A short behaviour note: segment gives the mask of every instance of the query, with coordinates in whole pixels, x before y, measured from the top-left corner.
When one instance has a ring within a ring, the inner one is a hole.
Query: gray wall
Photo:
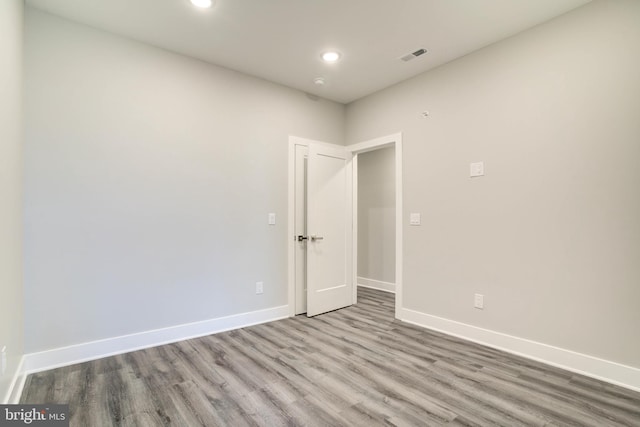
[[[358,155],[358,277],[395,284],[395,160],[394,147],[376,150]]]
[[[23,0],[2,0],[0,4],[0,351],[5,345],[7,349],[7,368],[5,374],[0,377],[0,402],[4,402],[8,397],[9,387],[23,352],[23,311],[21,241],[22,195],[22,66],[23,44]]]
[[[26,138],[25,239],[26,351],[32,352],[287,304],[287,177],[288,135],[293,135],[343,144],[344,106],[333,102],[309,99],[306,94],[66,21],[32,9],[27,9],[26,34]],[[277,226],[267,226],[267,213],[277,213]],[[255,295],[255,281],[264,281],[264,295]]]
[[[640,368],[640,342],[637,329],[640,324],[640,92],[640,2],[633,0],[597,1],[533,29],[349,105],[347,109],[347,140],[351,143],[403,131],[404,239],[404,297],[402,303],[406,308],[630,365]],[[469,179],[469,162],[485,161],[486,177]],[[408,226],[409,212],[422,212],[422,227]],[[473,309],[473,293],[485,294],[485,310]],[[422,110],[430,110],[430,118],[419,117]]]

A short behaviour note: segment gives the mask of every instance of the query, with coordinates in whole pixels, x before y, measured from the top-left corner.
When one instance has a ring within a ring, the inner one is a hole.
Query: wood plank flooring
[[[418,426],[640,426],[640,394],[625,389],[394,320],[394,298],[392,294],[361,288],[357,305],[313,318],[301,316],[34,374],[28,376],[21,403],[69,403],[72,426],[303,426],[375,426],[379,425]]]

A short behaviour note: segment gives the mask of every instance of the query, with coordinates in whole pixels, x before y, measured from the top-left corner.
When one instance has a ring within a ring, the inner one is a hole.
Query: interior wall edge
[[[0,350],[2,350],[2,368],[0,374],[0,402],[9,399],[20,368],[21,359],[24,352],[24,320],[22,237],[21,233],[23,217],[22,199],[23,195],[23,124],[24,120],[22,88],[25,80],[23,76],[24,40],[24,7],[23,0],[6,0],[0,2],[0,200]]]

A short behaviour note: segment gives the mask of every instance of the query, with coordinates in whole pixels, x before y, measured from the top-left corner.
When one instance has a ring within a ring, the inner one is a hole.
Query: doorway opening
[[[357,249],[358,254],[356,268],[357,286],[364,287],[395,293],[395,147],[385,147],[357,155]]]
[[[332,147],[349,153],[348,160],[345,160],[346,172],[341,178],[350,186],[347,202],[344,228],[350,235],[344,241],[345,268],[341,272],[346,275],[344,289],[348,289],[349,295],[341,293],[339,299],[343,300],[338,304],[345,306],[357,303],[358,266],[358,166],[359,156],[370,152],[387,148],[393,148],[395,202],[394,209],[395,236],[394,237],[395,267],[391,273],[396,294],[396,318],[402,299],[402,135],[398,133],[348,146],[338,146],[291,136],[289,140],[289,212],[288,231],[288,304],[291,317],[307,311],[308,295],[315,295],[306,288],[308,281],[322,281],[317,272],[309,270],[309,260],[306,256],[310,244],[316,253],[323,251],[323,246],[317,244],[317,240],[311,240],[315,231],[308,228],[307,215],[314,215],[316,219],[326,214],[317,204],[310,203],[305,189],[308,184],[309,152],[307,147]],[[333,292],[334,288],[342,288],[342,284],[334,287],[327,283],[326,290]],[[339,262],[334,258],[333,264],[329,264],[330,268]],[[308,207],[312,212],[305,212]]]

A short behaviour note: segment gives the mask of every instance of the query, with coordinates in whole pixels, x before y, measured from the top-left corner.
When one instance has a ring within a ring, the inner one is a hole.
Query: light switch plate
[[[476,177],[483,176],[484,174],[484,164],[485,163],[481,162],[470,163],[470,177]]]
[[[484,295],[480,294],[475,294],[474,297],[474,307],[478,309],[483,309],[484,307]]]
[[[421,225],[421,214],[419,213],[411,213],[410,216],[410,225],[417,226]]]
[[[275,225],[276,223],[276,214],[274,213],[269,213],[268,216],[268,224],[271,225]]]

